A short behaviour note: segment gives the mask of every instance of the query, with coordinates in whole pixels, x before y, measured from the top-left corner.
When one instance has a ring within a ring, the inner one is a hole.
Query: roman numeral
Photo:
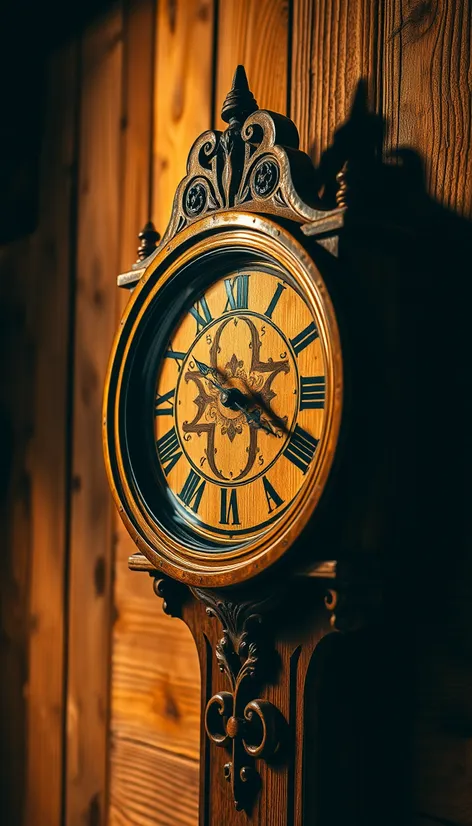
[[[223,312],[227,312],[230,310],[239,310],[248,308],[248,295],[249,275],[239,275],[232,279],[225,279],[224,283],[227,296],[227,301]]]
[[[237,499],[237,492],[235,488],[231,490],[228,503],[228,492],[227,488],[221,488],[220,519],[220,524],[224,524],[226,525],[230,524],[230,517],[232,526],[241,524],[239,518]]]
[[[297,424],[289,442],[284,451],[284,455],[305,474],[314,456],[318,441],[304,430]]]
[[[292,339],[290,341],[297,357],[302,350],[303,350],[319,336],[317,328],[314,322],[311,322],[305,329]]]
[[[264,475],[262,480],[267,501],[269,513],[270,513],[284,503],[284,501],[275,490],[268,480]]]
[[[276,290],[274,294],[264,315],[270,319],[272,318],[272,315],[283,292],[286,288],[284,284],[278,283]]]
[[[155,402],[155,416],[164,415],[173,415],[174,407],[172,402],[174,398],[175,389],[173,389],[167,393],[163,395],[157,395]],[[161,409],[161,405],[166,405],[168,402],[169,406],[163,407]]]
[[[175,360],[177,364],[178,371],[180,372],[181,367],[181,363],[185,358],[186,354],[183,352],[173,350],[170,342],[169,347],[165,354],[165,358],[171,358]]]
[[[161,437],[157,442],[157,449],[160,461],[163,466],[166,477],[173,468],[182,455],[182,453],[175,428],[174,426],[169,432]]]
[[[321,376],[305,377],[301,376],[300,410],[307,409],[320,409],[324,408],[325,400],[325,388],[326,390],[325,376]]]
[[[178,497],[197,514],[206,483],[192,468]]]
[[[204,295],[200,300],[196,302],[194,306],[189,311],[196,321],[197,325],[197,334],[209,324],[213,320],[205,297]]]

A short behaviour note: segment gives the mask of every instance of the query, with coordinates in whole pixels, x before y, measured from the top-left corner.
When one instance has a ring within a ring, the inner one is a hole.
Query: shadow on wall
[[[372,549],[381,557],[385,581],[385,603],[377,630],[326,639],[310,666],[306,697],[316,697],[307,710],[306,742],[315,742],[315,731],[320,733],[319,750],[307,761],[304,787],[307,822],[347,823],[351,826],[434,826],[463,826],[470,821],[471,770],[466,760],[472,737],[472,530],[470,501],[472,454],[472,356],[471,291],[472,223],[435,202],[427,193],[423,160],[408,146],[389,156],[382,152],[383,120],[368,111],[364,83],[359,84],[350,119],[338,131],[331,147],[323,154],[318,171],[320,192],[344,162],[344,199],[349,208],[340,253],[350,271],[350,337],[355,355],[351,431],[369,435],[358,439],[350,454],[350,484],[345,506],[345,542],[349,548],[356,513],[362,512],[361,500],[369,486],[378,490],[369,539],[356,534],[362,553]],[[336,193],[326,185],[323,196],[331,203]]]

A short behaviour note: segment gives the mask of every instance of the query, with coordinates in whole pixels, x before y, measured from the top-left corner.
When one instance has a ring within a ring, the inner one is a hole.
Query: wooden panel
[[[35,386],[31,399],[34,412],[34,434],[31,463],[32,479],[32,533],[29,670],[28,687],[28,719],[27,806],[25,822],[46,826],[58,826],[61,821],[64,708],[64,624],[67,511],[68,492],[66,488],[68,426],[70,314],[70,225],[75,172],[76,146],[75,134],[77,99],[76,85],[77,49],[73,45],[53,56],[49,64],[41,178],[40,225],[32,242],[34,253],[31,272],[36,280],[30,285],[31,297],[35,304],[36,364]]]
[[[406,145],[420,152],[426,164],[426,179],[429,192],[444,204],[467,216],[472,215],[472,167],[470,83],[471,59],[471,25],[472,5],[470,0],[438,0],[434,3],[415,4],[406,0],[390,0],[385,20],[385,108],[389,120],[388,143],[391,149]]]
[[[312,0],[294,0],[293,13],[291,99],[290,115],[299,129],[301,148],[312,153],[315,164],[319,162],[322,152],[329,146],[335,131],[347,117],[357,83],[363,77],[367,78],[370,104],[377,111],[380,106],[379,51],[383,47],[380,40],[382,5],[375,0],[321,0],[315,4]]]
[[[211,126],[212,55],[213,29],[213,0],[158,0],[155,100],[153,219],[159,232],[163,234],[169,220],[174,193],[177,185],[185,173],[188,153],[196,137]]]
[[[112,540],[112,506],[104,468],[101,440],[101,406],[106,367],[116,323],[115,284],[119,261],[119,213],[121,85],[121,14],[111,11],[107,17],[89,29],[83,40],[81,70],[81,108],[75,357],[74,373],[72,503],[71,507],[69,651],[66,821],[68,825],[101,822],[105,809],[111,610]]]
[[[286,0],[222,0],[219,4],[217,61],[216,74],[215,120],[218,128],[224,128],[225,124],[220,120],[220,111],[227,93],[230,89],[235,69],[238,64],[244,64],[250,87],[260,107],[277,112],[286,113],[288,80],[289,4]]]
[[[177,754],[163,753],[149,745],[124,741],[121,745],[121,760],[115,760],[115,777],[116,793],[112,802],[110,813],[110,823],[116,826],[194,826],[196,819],[194,813],[197,808],[198,786],[198,766],[194,761],[186,760]],[[121,808],[117,802],[121,800]]]
[[[123,131],[122,154],[122,184],[120,226],[120,270],[127,270],[137,258],[138,234],[150,217],[151,201],[152,110],[153,66],[155,30],[155,0],[128,0],[124,16],[123,69],[124,108],[122,121]],[[117,290],[120,309],[125,306],[129,293],[125,290]]]
[[[156,824],[192,824],[197,822],[198,800],[200,697],[198,657],[189,631],[182,622],[165,616],[148,577],[131,573],[128,568],[128,556],[137,550],[118,518],[116,532],[115,601],[115,619],[113,631],[110,806],[110,826]],[[137,233],[149,216],[150,200],[154,196],[153,216],[160,231],[164,231],[170,212],[173,190],[184,173],[187,154],[196,135],[210,126],[212,10],[211,3],[189,3],[160,3],[155,67],[150,64],[154,55],[153,2],[143,2],[139,5],[130,5],[125,31],[125,118],[122,215],[121,270],[127,269],[136,257]],[[206,47],[206,61],[194,66],[191,78],[186,68],[191,53],[196,54],[197,37]],[[149,185],[151,178],[151,123],[154,114],[156,121],[154,136],[156,177],[154,193]],[[151,73],[154,69],[157,88],[153,110]],[[128,296],[124,290],[118,299],[122,306]],[[181,94],[180,113],[173,107]]]
[[[424,164],[426,190],[451,212],[432,210],[425,216],[431,227],[422,245],[420,266],[414,277],[411,303],[418,365],[414,381],[424,369],[425,376],[419,387],[416,438],[408,454],[417,467],[414,492],[420,542],[416,553],[423,568],[419,578],[422,584],[412,645],[415,669],[415,711],[411,782],[414,808],[421,826],[436,822],[472,825],[471,784],[472,676],[470,650],[472,623],[470,532],[468,478],[471,457],[470,432],[470,385],[469,286],[463,275],[470,259],[470,224],[460,222],[456,214],[471,218],[472,210],[472,163],[470,73],[472,5],[469,0],[444,0],[420,4],[390,0],[385,18],[384,99],[388,122],[387,142],[389,150],[408,148],[411,171],[406,181],[411,185],[410,201],[415,195],[415,160]],[[436,374],[448,371],[450,398],[457,401],[446,408],[441,419],[441,432],[453,434],[460,451],[447,451],[428,461],[431,441],[437,432],[437,423],[431,413],[429,390]],[[442,316],[444,308],[444,272],[448,272],[448,285],[453,298],[454,313],[446,313],[441,328],[442,346],[437,358],[431,361],[430,318]],[[431,506],[439,478],[449,480],[442,488],[441,506],[437,514]],[[444,566],[444,547],[450,549]]]

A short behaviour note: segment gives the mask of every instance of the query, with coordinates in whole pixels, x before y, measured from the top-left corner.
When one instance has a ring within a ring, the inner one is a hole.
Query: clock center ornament
[[[263,761],[285,762],[287,783],[293,782],[294,744],[289,748],[291,715],[273,702],[278,686],[288,679],[277,639],[277,616],[288,583],[333,583],[325,604],[316,597],[325,618],[338,602],[337,543],[329,527],[339,521],[335,496],[340,437],[345,419],[345,370],[340,326],[331,295],[339,290],[338,238],[346,220],[349,191],[346,177],[347,139],[342,133],[323,168],[316,170],[308,156],[299,150],[297,127],[287,117],[259,109],[240,65],[221,113],[228,126],[224,132],[206,131],[190,149],[186,175],[177,188],[170,220],[161,242],[151,223],[140,234],[139,262],[118,278],[119,286],[133,290],[112,349],[104,400],[103,435],[106,466],[113,496],[125,525],[140,551],[130,561],[132,569],[149,571],[167,612],[182,612],[196,640],[201,660],[206,742],[201,746],[205,755],[210,741],[228,752],[223,774],[230,783],[235,808],[249,812],[261,802],[257,792],[268,770]],[[202,780],[203,810],[220,793],[208,777]],[[323,619],[312,640],[312,647],[333,625]],[[273,699],[260,699],[264,686],[274,687]],[[213,669],[208,640],[219,665],[220,678]],[[223,626],[223,637],[215,639],[214,618]]]

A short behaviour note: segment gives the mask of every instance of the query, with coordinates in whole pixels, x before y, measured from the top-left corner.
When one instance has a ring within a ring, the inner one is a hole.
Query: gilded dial
[[[176,325],[158,371],[154,411],[156,448],[161,469],[181,517],[202,535],[220,542],[242,540],[260,532],[282,517],[293,504],[316,464],[318,445],[323,433],[326,384],[324,357],[316,320],[310,308],[292,283],[269,270],[247,269],[231,273],[213,283],[193,304]]]

